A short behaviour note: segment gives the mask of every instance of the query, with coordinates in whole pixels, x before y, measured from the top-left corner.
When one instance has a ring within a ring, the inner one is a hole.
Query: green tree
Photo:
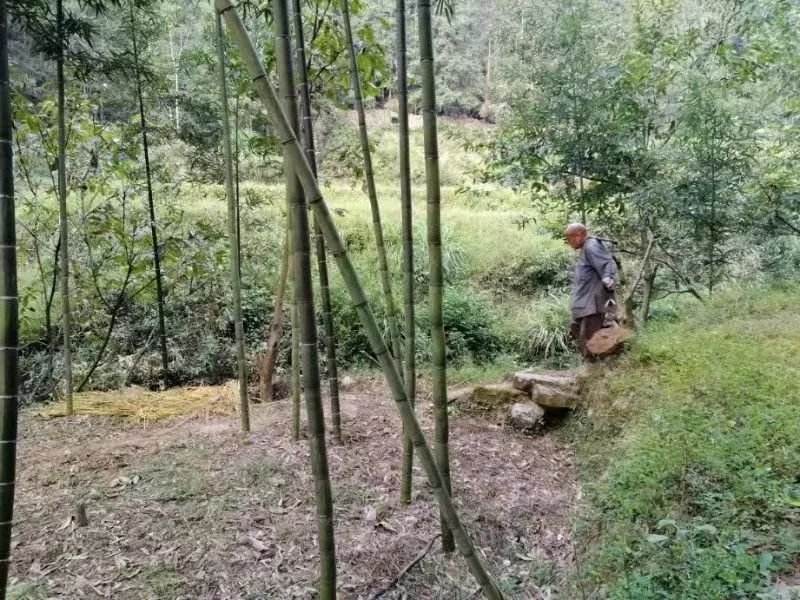
[[[165,320],[164,295],[162,276],[160,249],[158,241],[158,232],[153,195],[153,186],[149,153],[148,134],[148,127],[145,112],[144,99],[142,91],[142,74],[140,68],[140,60],[139,47],[137,41],[137,32],[138,28],[134,8],[134,0],[129,0],[130,32],[133,56],[133,66],[142,140],[151,236],[156,287],[156,296],[158,315],[160,348],[162,365],[162,387],[166,386],[169,380],[169,360],[167,346],[167,336]]]

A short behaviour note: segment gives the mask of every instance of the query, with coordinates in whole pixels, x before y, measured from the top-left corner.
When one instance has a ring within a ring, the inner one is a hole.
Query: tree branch
[[[375,600],[379,598],[396,586],[403,577],[417,564],[425,557],[439,537],[441,537],[441,533],[438,533],[430,540],[424,549],[393,578],[391,582],[384,587],[376,591],[371,595],[369,600]]]

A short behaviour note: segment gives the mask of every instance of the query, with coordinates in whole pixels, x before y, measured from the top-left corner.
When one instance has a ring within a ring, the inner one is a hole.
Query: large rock
[[[533,402],[514,403],[510,408],[509,423],[516,428],[528,430],[539,426],[545,414],[545,410],[537,404]]]
[[[634,332],[630,329],[626,327],[609,327],[600,329],[587,343],[585,348],[593,355],[600,358],[616,354],[622,350],[626,342],[634,336]]]
[[[512,379],[512,384],[515,388],[527,393],[531,393],[536,385],[543,385],[556,388],[572,393],[576,391],[578,383],[576,374],[571,371],[551,371],[545,372],[524,371],[513,374]]]
[[[531,399],[539,405],[548,408],[567,408],[572,409],[576,407],[578,402],[578,397],[574,392],[560,388],[541,384],[536,384],[531,391]]]

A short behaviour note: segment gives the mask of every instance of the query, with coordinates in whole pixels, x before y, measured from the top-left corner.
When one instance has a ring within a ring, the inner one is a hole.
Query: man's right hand
[[[614,279],[609,277],[606,277],[601,280],[603,284],[608,291],[613,291],[614,289],[615,283]]]

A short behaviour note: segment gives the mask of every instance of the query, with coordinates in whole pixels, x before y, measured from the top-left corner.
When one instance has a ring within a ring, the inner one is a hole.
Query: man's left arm
[[[614,289],[615,279],[617,272],[616,265],[611,254],[601,241],[594,239],[594,243],[591,243],[587,249],[586,256],[591,265],[599,275],[605,287],[610,291]]]

